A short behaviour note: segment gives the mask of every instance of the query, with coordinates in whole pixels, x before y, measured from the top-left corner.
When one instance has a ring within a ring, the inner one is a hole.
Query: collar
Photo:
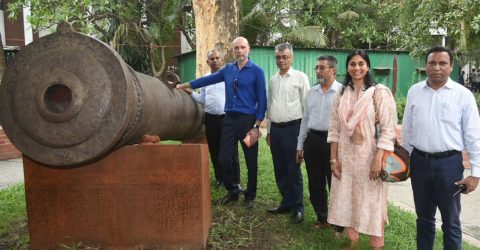
[[[343,84],[341,84],[336,80],[334,80],[334,81],[327,92],[327,93],[329,92],[333,92],[331,91],[337,92],[341,89],[342,85]],[[318,84],[317,84],[313,87],[315,91],[319,91],[321,90],[321,86]]]
[[[253,63],[249,57],[248,56],[248,60],[247,62],[243,68],[246,68],[253,67]],[[237,68],[239,68],[238,63],[236,60],[234,64]]]
[[[454,81],[449,77],[446,83],[440,88],[439,89],[445,88],[449,89],[453,89],[455,86]],[[428,77],[427,80],[423,81],[422,84],[422,88],[430,88],[427,83],[428,81]]]
[[[287,71],[285,75],[281,76],[280,74],[280,70],[278,71],[277,72],[277,76],[280,77],[290,76],[293,75],[294,71],[293,67],[290,67],[288,71]]]

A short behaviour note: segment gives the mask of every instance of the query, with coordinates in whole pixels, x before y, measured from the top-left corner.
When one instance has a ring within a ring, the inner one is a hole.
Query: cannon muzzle
[[[94,160],[123,145],[138,143],[146,133],[159,135],[162,140],[179,140],[197,137],[201,134],[203,111],[200,105],[196,104],[189,95],[172,87],[155,78],[136,72],[124,62],[116,51],[106,44],[94,38],[72,31],[68,24],[60,24],[57,32],[35,41],[20,51],[5,72],[0,88],[0,123],[13,144],[25,155],[41,163],[54,166],[65,166],[76,165]]]

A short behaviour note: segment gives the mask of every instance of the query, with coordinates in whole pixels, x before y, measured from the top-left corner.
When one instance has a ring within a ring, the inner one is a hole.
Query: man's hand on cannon
[[[180,89],[184,91],[188,94],[191,95],[193,91],[192,90],[189,82],[181,84],[177,84],[175,87],[178,89]]]
[[[154,145],[159,143],[160,141],[160,137],[156,135],[154,135],[146,134],[142,136],[142,141],[138,144],[141,145]]]

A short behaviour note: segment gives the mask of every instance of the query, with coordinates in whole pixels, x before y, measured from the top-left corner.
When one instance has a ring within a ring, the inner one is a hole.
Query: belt
[[[412,149],[421,156],[428,159],[440,159],[445,158],[458,154],[462,153],[461,152],[456,150],[451,150],[442,152],[430,153],[419,150],[416,148]]]
[[[324,136],[324,137],[328,136],[328,131],[322,131],[311,129],[309,129],[309,132],[320,136]]]
[[[293,120],[291,121],[278,123],[274,122],[271,123],[274,125],[280,127],[284,127],[293,125],[301,123],[301,119],[296,119],[298,120]]]
[[[218,118],[224,118],[225,116],[225,114],[217,115],[215,114],[205,113],[206,117],[207,116]]]

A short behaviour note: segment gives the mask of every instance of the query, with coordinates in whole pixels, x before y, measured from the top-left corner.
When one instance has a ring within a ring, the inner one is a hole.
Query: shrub
[[[400,124],[402,123],[404,111],[406,103],[406,97],[398,97],[396,100],[397,115],[398,119],[398,123]]]

